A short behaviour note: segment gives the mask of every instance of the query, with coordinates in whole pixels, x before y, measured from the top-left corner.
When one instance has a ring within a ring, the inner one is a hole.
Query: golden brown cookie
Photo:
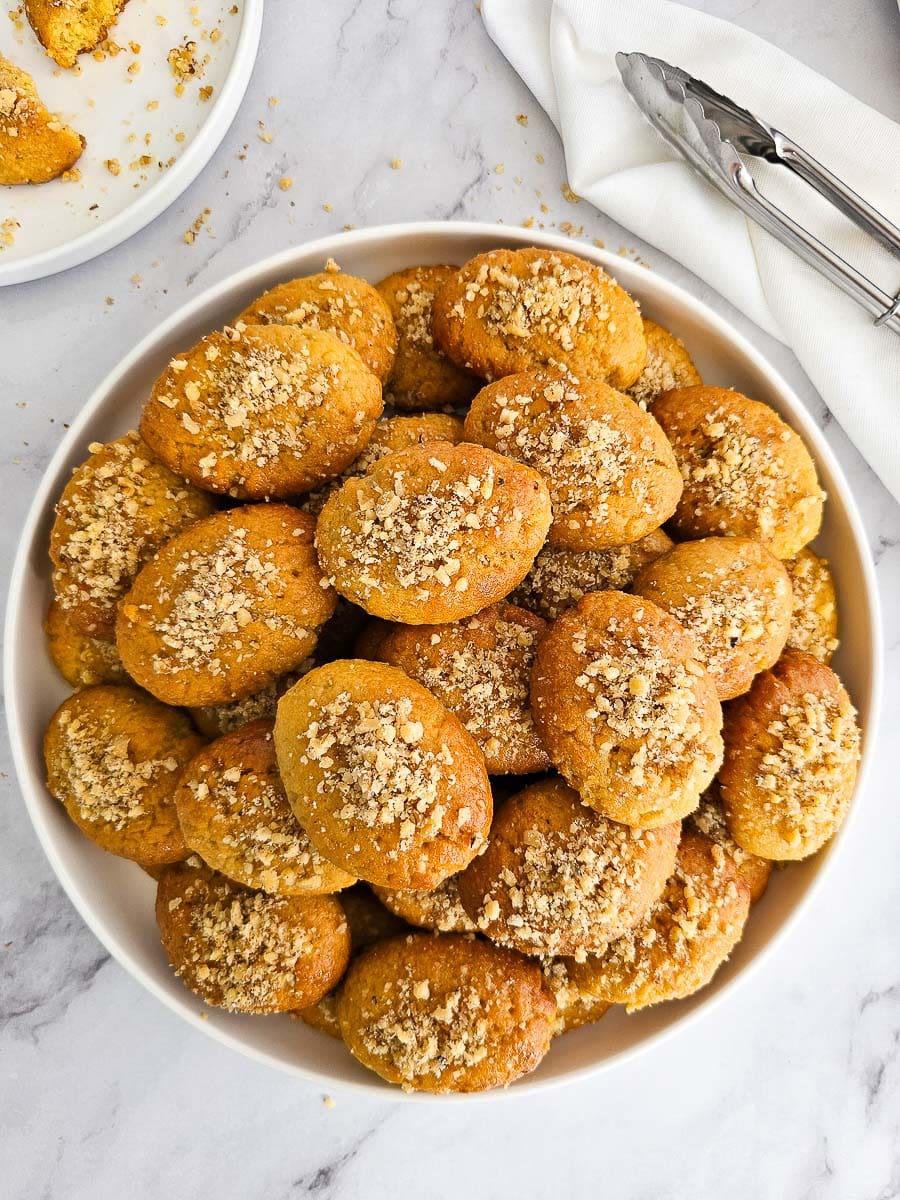
[[[386,908],[412,925],[438,932],[477,933],[477,926],[463,908],[459,896],[457,874],[444,879],[433,891],[409,890],[397,890],[375,887],[374,891]]]
[[[0,54],[0,185],[37,184],[52,180],[73,167],[81,155],[86,143],[84,138],[47,109],[41,100],[32,77]]]
[[[773,669],[758,675],[749,693],[727,707],[724,730],[725,756],[719,778],[722,799],[731,836],[747,852],[778,861],[802,859],[816,852],[836,833],[850,808],[860,756],[860,733],[854,708],[838,677],[825,665],[804,651],[786,651]]]
[[[182,355],[173,359],[154,385],[139,425],[143,438],[165,464],[200,487],[239,499],[283,498],[308,491],[340,475],[366,446],[383,406],[379,382],[350,349],[329,333],[275,325],[242,327],[209,334]]]
[[[44,626],[51,658],[64,679],[74,687],[83,687],[103,683],[127,683],[129,678],[122,665],[114,641],[96,638],[84,633],[76,627],[67,612],[55,598],[50,604]]]
[[[539,553],[530,572],[521,585],[510,596],[511,601],[549,620],[553,620],[590,592],[608,590],[628,591],[641,568],[667,552],[675,543],[659,528],[636,542],[599,551],[577,551],[545,545]]]
[[[74,823],[94,842],[108,852],[148,865],[178,862],[189,855],[178,822],[173,797],[181,769],[204,744],[184,713],[168,708],[132,686],[100,685],[74,693],[55,711],[44,736],[44,752],[49,792],[62,802]]]
[[[764,543],[778,558],[791,558],[817,534],[821,523],[824,498],[810,453],[797,433],[784,423],[774,410],[735,391],[707,386],[677,388],[658,397],[650,409],[672,444],[684,481],[684,491],[670,526],[684,539],[720,535],[744,536]]]
[[[338,591],[373,615],[410,624],[437,624],[463,619],[505,597],[527,574],[550,526],[551,510],[548,489],[538,472],[479,446],[438,442],[392,454],[378,462],[366,476],[348,480],[324,506],[317,525],[316,546],[322,566]]]
[[[196,707],[224,703],[257,693],[277,678],[298,668],[316,645],[316,632],[335,608],[334,593],[324,585],[313,547],[314,518],[286,505],[272,504],[238,507],[198,522],[169,541],[152,561],[143,568],[120,606],[116,638],[122,661],[131,676],[164,702]]]
[[[558,956],[601,952],[608,942],[624,934],[643,918],[660,895],[673,868],[680,835],[680,822],[649,830],[637,830],[609,820],[582,803],[577,793],[559,779],[546,779],[505,800],[494,818],[487,849],[458,876],[459,895],[464,909],[488,938],[526,954]]]
[[[208,1004],[235,1012],[265,1014],[301,1009],[318,1002],[341,977],[349,960],[350,936],[342,906],[333,896],[273,896],[243,888],[213,871],[178,864],[166,870],[157,887],[156,915],[164,948],[174,969],[187,986]]]
[[[576,550],[599,550],[638,540],[659,527],[675,510],[683,485],[671,446],[655,420],[625,396],[597,380],[574,381],[561,375],[541,372],[510,375],[480,390],[465,420],[466,438],[539,470],[549,486],[553,512],[548,544]]]
[[[272,734],[274,721],[257,719],[203,748],[184,768],[175,795],[175,805],[186,844],[212,868],[238,883],[276,895],[317,895],[334,893],[353,884],[356,878],[319,856],[291,809],[278,771]]]
[[[393,452],[436,441],[443,441],[456,444],[464,439],[463,422],[457,418],[443,413],[421,413],[407,416],[382,417],[376,422],[372,437],[360,455],[338,478],[304,496],[300,504],[303,510],[318,515],[328,498],[341,486],[345,479],[366,474],[380,459]]]
[[[244,310],[236,320],[249,325],[280,325],[327,332],[355,350],[366,366],[383,383],[390,375],[397,347],[397,334],[388,305],[376,289],[365,280],[333,270],[288,281],[271,288]]]
[[[75,628],[100,639],[114,637],[117,604],[143,566],[169,538],[195,521],[212,513],[216,506],[214,498],[190,486],[155,459],[136,431],[107,444],[91,443],[89,460],[75,469],[56,506],[56,516],[50,535],[50,556],[54,564],[53,583],[59,605]]]
[[[674,389],[702,384],[702,379],[683,342],[667,330],[645,317],[643,321],[643,329],[647,345],[647,357],[645,366],[639,378],[627,389],[628,394],[645,410],[660,393]]]
[[[308,657],[296,670],[273,680],[259,691],[241,699],[222,704],[189,708],[190,714],[197,728],[209,738],[216,738],[235,731],[249,722],[264,719],[274,720],[278,701],[283,693],[291,687],[298,679],[315,665],[314,658]]]
[[[530,707],[530,678],[538,641],[548,626],[540,617],[503,601],[461,621],[440,625],[411,626],[395,625],[387,629],[375,645],[373,657],[400,668],[434,694],[460,720],[482,750],[489,774],[526,774],[549,769],[551,763],[536,730]]]
[[[687,818],[692,827],[723,848],[732,860],[749,890],[751,905],[760,899],[766,890],[773,866],[772,862],[744,850],[731,838],[721,801],[718,785],[715,781],[702,798],[699,807]]]
[[[460,722],[430,693],[395,667],[358,660],[339,660],[306,674],[279,702],[275,728],[275,744],[280,770],[291,805],[314,845],[330,861],[362,879],[388,888],[433,889],[446,877],[462,869],[483,845],[491,822],[492,802],[483,756]]]
[[[827,561],[805,547],[796,557],[785,563],[793,589],[793,611],[787,646],[812,654],[825,663],[829,663],[838,646],[838,617],[835,585]]]
[[[434,301],[433,328],[435,343],[452,361],[488,379],[549,366],[566,369],[581,379],[598,378],[621,390],[631,385],[639,376],[646,362],[646,345],[640,313],[629,295],[601,268],[572,254],[536,248],[514,250],[496,249],[474,257],[442,285]]]
[[[756,673],[775,664],[785,645],[791,621],[792,589],[785,566],[761,543],[740,537],[708,538],[680,544],[641,570],[633,584],[634,593],[654,602],[675,617],[694,639],[697,658],[714,679],[720,700],[728,700],[747,691]]]
[[[383,279],[376,287],[390,309],[399,339],[393,368],[385,386],[386,400],[398,408],[426,410],[465,406],[478,389],[479,381],[475,375],[455,365],[435,346],[432,331],[432,317],[435,294],[439,288],[459,270],[456,266],[436,265],[406,268]]]
[[[128,0],[24,0],[25,13],[33,29],[50,57],[63,67],[75,67],[78,54],[94,49],[106,37],[110,28],[115,22]]]
[[[338,1016],[342,1034],[353,1055],[365,1066],[408,1091],[471,1092],[506,1085],[535,1068],[549,1047],[557,1007],[537,965],[516,954],[461,934],[422,934],[391,939],[372,947],[352,963],[338,997]]]
[[[541,960],[541,969],[546,983],[552,992],[557,1003],[557,1014],[552,1035],[557,1036],[596,1022],[606,1014],[611,1006],[608,1002],[591,995],[575,984],[571,977],[567,960],[563,958],[546,958]]]
[[[740,939],[750,906],[750,892],[732,860],[718,844],[687,828],[680,844],[676,868],[662,896],[645,920],[623,937],[612,943],[602,956],[588,958],[581,964],[570,959],[568,966],[572,981],[586,992],[611,1003],[624,1004],[629,1012],[663,1001],[684,998],[706,985]]]
[[[532,704],[537,728],[556,767],[586,803],[611,819],[644,829],[668,824],[690,813],[722,761],[721,712],[714,681],[697,661],[695,643],[675,619],[649,601],[614,591],[590,593],[556,620],[538,647],[532,682]]]

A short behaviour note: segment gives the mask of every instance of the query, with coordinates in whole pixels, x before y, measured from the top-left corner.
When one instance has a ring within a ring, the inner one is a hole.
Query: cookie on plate
[[[749,890],[751,905],[760,899],[766,890],[773,866],[771,861],[743,850],[731,837],[722,804],[718,785],[715,781],[701,799],[700,806],[687,818],[691,826],[724,849],[734,863]]]
[[[102,683],[127,683],[129,678],[122,665],[114,641],[94,637],[81,631],[72,621],[68,613],[55,598],[50,604],[44,626],[51,658],[64,679],[74,687],[84,687]]]
[[[724,731],[725,755],[718,781],[730,833],[743,850],[777,861],[803,859],[819,850],[837,831],[847,815],[854,790],[860,754],[860,733],[854,708],[838,677],[824,664],[804,651],[787,650],[772,670],[760,674],[747,694],[728,706]]]
[[[383,408],[380,385],[355,353],[330,333],[274,325],[240,327],[212,333],[172,361],[156,382],[141,417],[140,430],[145,441],[168,467],[205,489],[245,500],[288,497],[310,490],[340,475],[365,448]]]
[[[140,568],[170,537],[216,509],[215,498],[190,486],[156,459],[135,431],[107,444],[91,443],[89,459],[75,469],[56,506],[56,515],[50,535],[50,557],[54,564],[53,583],[59,606],[74,628],[101,640],[114,637],[118,601],[131,586]]]
[[[669,331],[645,317],[643,321],[643,329],[647,345],[647,357],[645,366],[640,376],[626,391],[641,407],[646,409],[659,394],[677,388],[700,385],[703,381],[683,342]]]
[[[613,591],[590,593],[555,621],[538,647],[532,682],[532,705],[537,729],[558,770],[587,804],[609,818],[632,826],[650,828],[676,821],[693,810],[718,769],[722,755],[722,715],[714,681],[698,661],[693,639],[674,618],[648,600]]]
[[[412,925],[437,932],[477,933],[477,926],[464,909],[459,896],[457,874],[445,879],[432,891],[391,889],[374,887],[375,893],[386,908]]]
[[[838,647],[838,619],[836,589],[827,561],[805,547],[795,558],[785,562],[793,590],[793,610],[787,646],[804,651],[828,664]]]
[[[210,1005],[239,1013],[269,1014],[300,1009],[316,1003],[341,977],[349,960],[350,936],[343,909],[334,896],[273,896],[244,888],[212,871],[179,863],[163,872],[157,889],[156,914],[164,948],[175,971],[189,989]]]
[[[671,445],[654,419],[627,397],[598,380],[575,381],[563,375],[541,372],[513,374],[483,388],[474,399],[465,421],[465,437],[532,467],[543,475],[550,490],[553,514],[548,544],[576,550],[599,550],[639,540],[656,529],[674,513],[683,485]]]
[[[549,493],[543,478],[532,469],[479,446],[436,442],[392,454],[380,460],[367,475],[346,481],[321,510],[316,532],[316,548],[324,571],[341,594],[374,616],[410,624],[438,624],[463,619],[501,599],[525,577],[545,537],[552,517]]]
[[[721,846],[693,830],[685,829],[679,848],[676,868],[667,883],[663,895],[644,920],[623,937],[612,943],[602,955],[588,958],[582,963],[569,960],[569,972],[575,984],[590,994],[614,1004],[624,1004],[629,1012],[668,1000],[684,998],[708,984],[740,939],[750,907],[750,892],[732,860]]]
[[[317,631],[334,610],[335,596],[323,581],[313,547],[314,518],[285,504],[239,507],[199,521],[169,541],[141,571],[120,606],[116,638],[120,656],[129,674],[163,702],[197,707],[224,703],[254,694],[279,677],[298,668],[316,645]]]
[[[386,887],[429,890],[464,867],[484,844],[492,817],[492,799],[482,754],[460,722],[427,690],[393,666],[359,660],[338,660],[308,673],[280,700],[274,732],[279,769],[293,810],[319,852],[336,865],[366,881]]]
[[[489,774],[527,774],[548,769],[552,765],[535,728],[529,697],[531,672],[538,642],[547,627],[545,620],[504,601],[465,619],[450,624],[417,626],[391,625],[374,646],[373,657],[400,668],[434,694],[460,720],[482,750]]]
[[[181,769],[204,744],[184,713],[168,708],[132,686],[100,685],[74,693],[56,710],[45,733],[44,746],[48,791],[62,803],[72,820],[89,838],[106,851],[148,865],[178,862],[189,854],[180,829],[173,798]]]
[[[453,363],[435,346],[432,330],[433,305],[436,291],[459,270],[456,266],[433,265],[408,268],[390,275],[375,286],[389,307],[398,333],[397,353],[391,373],[385,385],[386,401],[401,409],[431,410],[465,406],[479,387],[478,377]]]
[[[570,253],[536,248],[498,249],[475,256],[443,284],[434,300],[433,331],[436,344],[452,361],[490,381],[509,374],[549,367],[566,369],[580,379],[598,378],[621,390],[635,383],[646,363],[646,345],[640,313],[632,299],[602,268]]]
[[[278,770],[272,733],[273,720],[257,720],[221,737],[198,752],[183,769],[175,795],[175,805],[185,842],[207,865],[237,883],[275,895],[320,895],[334,893],[355,883],[355,878],[319,855],[290,807]]]
[[[534,1069],[546,1053],[552,1034],[557,1007],[537,965],[517,954],[461,934],[421,934],[389,939],[369,949],[351,964],[338,998],[338,1015],[342,1036],[356,1059],[383,1078],[408,1090],[439,1093],[480,1091],[509,1083]]]
[[[314,658],[310,656],[304,660],[296,670],[276,678],[257,691],[241,699],[217,705],[191,707],[189,711],[193,721],[203,734],[212,739],[231,733],[252,721],[269,719],[274,720],[279,698],[304,674],[316,665]]]
[[[785,566],[761,543],[740,537],[710,538],[681,543],[640,571],[632,586],[635,594],[650,600],[673,616],[694,638],[697,658],[715,680],[720,701],[746,693],[757,673],[775,664],[785,645],[791,623],[792,587]]]
[[[50,57],[63,67],[70,68],[76,66],[78,55],[93,49],[107,37],[110,27],[114,24],[128,0],[24,0],[25,13],[34,31]]]
[[[248,325],[281,325],[329,333],[356,351],[366,366],[383,384],[390,375],[397,347],[397,334],[388,304],[375,288],[365,280],[341,273],[336,269],[284,282],[269,290],[248,306],[236,320]]]
[[[608,590],[628,591],[641,568],[669,551],[674,544],[662,529],[657,529],[635,542],[598,551],[579,551],[546,545],[540,551],[529,574],[508,599],[548,620],[553,620],[590,592]]]
[[[563,958],[546,958],[541,961],[541,969],[546,983],[554,995],[557,1006],[557,1014],[552,1035],[557,1036],[596,1022],[604,1016],[612,1006],[607,1002],[592,995],[581,988],[572,980],[567,960]]]
[[[0,54],[0,185],[39,184],[56,178],[73,167],[80,157],[86,144],[84,138],[47,109],[41,100],[32,77]]]
[[[670,526],[679,538],[699,538],[718,535],[744,536],[762,542],[779,558],[790,559],[817,534],[821,523],[824,498],[812,457],[798,434],[785,423],[771,407],[731,390],[706,386],[676,388],[657,397],[650,409],[672,444],[684,481],[684,490]]]
[[[459,876],[458,885],[462,905],[482,933],[492,940],[529,955],[553,956],[598,953],[610,942],[640,922],[659,897],[673,868],[680,835],[680,822],[649,830],[637,830],[609,820],[582,803],[577,793],[560,780],[550,779],[534,784],[504,801],[495,817],[487,847]]]

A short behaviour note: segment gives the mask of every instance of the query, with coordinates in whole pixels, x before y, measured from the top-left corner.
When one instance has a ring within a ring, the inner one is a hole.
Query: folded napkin
[[[621,224],[691,269],[762,327],[789,345],[834,415],[891,492],[900,501],[900,336],[872,326],[872,317],[740,213],[675,155],[645,120],[622,86],[613,56],[617,50],[646,52],[686,69],[785,131],[894,222],[900,225],[900,127],[772,45],[734,25],[667,0],[481,0],[488,32],[561,132],[571,187]],[[900,263],[784,169],[763,163],[751,167],[761,190],[892,295],[900,288]]]

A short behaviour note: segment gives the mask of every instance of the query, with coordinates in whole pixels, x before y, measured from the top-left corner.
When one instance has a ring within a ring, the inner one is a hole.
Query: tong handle
[[[861,229],[870,235],[896,257],[900,259],[900,229],[799,145],[778,131],[773,131],[780,160],[799,176]]]

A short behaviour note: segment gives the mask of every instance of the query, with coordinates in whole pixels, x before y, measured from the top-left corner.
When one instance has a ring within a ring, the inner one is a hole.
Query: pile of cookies
[[[612,1004],[632,1011],[701,989],[736,945],[773,866],[815,854],[839,828],[851,801],[861,741],[853,705],[828,663],[836,647],[836,596],[827,564],[807,547],[820,527],[824,497],[804,441],[767,405],[702,381],[684,345],[642,316],[633,300],[598,266],[561,251],[488,251],[463,266],[414,266],[373,286],[336,268],[277,286],[170,362],[148,396],[138,431],[91,450],[60,496],[50,542],[55,596],[46,623],[52,657],[75,691],[51,718],[45,744],[49,788],[86,836],[158,878],[157,921],[174,971],[204,1002],[247,1014],[289,1013],[345,1043],[362,1064],[405,1089],[467,1092],[507,1084],[537,1066],[556,1035],[601,1018]]]

